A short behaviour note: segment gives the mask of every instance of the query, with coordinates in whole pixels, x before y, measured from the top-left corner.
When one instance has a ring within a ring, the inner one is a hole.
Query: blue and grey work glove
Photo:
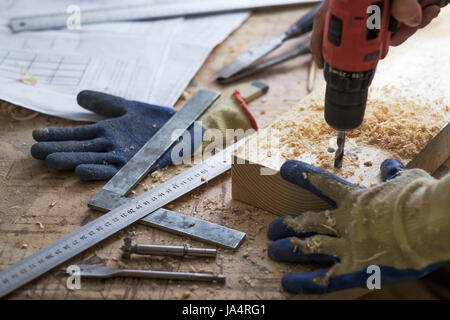
[[[40,128],[33,131],[33,137],[38,143],[34,144],[31,149],[32,156],[41,160],[45,160],[48,167],[61,170],[75,170],[76,175],[83,180],[103,180],[112,178],[118,171],[176,112],[173,109],[124,99],[116,96],[93,91],[83,91],[78,94],[77,99],[79,105],[98,114],[111,118],[93,124],[80,126],[72,128]],[[201,143],[202,138],[196,138],[194,134],[202,131],[201,126],[194,124],[189,129],[191,140],[191,151],[195,150]],[[160,158],[151,171],[155,171],[172,163],[171,154],[172,147]]]
[[[438,181],[421,169],[406,170],[398,160],[388,159],[381,166],[381,175],[385,182],[375,187],[366,189],[357,187],[325,171],[299,161],[288,161],[281,168],[281,176],[286,180],[312,192],[328,202],[334,209],[317,212],[305,212],[297,216],[281,217],[270,224],[268,231],[268,237],[273,240],[268,249],[269,258],[279,261],[304,263],[305,262],[331,262],[333,266],[327,269],[321,269],[306,273],[288,273],[282,279],[282,284],[285,289],[292,292],[310,294],[321,294],[356,287],[378,286],[372,275],[376,270],[380,271],[380,286],[407,281],[421,277],[433,271],[450,258],[450,173]]]

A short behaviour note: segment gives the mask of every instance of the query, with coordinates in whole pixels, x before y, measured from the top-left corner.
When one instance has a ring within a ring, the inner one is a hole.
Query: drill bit
[[[335,154],[335,159],[334,166],[337,168],[341,168],[344,154],[344,149],[346,137],[346,133],[343,131],[339,131],[338,133],[337,140],[337,144],[338,148]]]

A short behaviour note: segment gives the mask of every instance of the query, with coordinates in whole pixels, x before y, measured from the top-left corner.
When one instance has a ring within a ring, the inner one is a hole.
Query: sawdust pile
[[[318,114],[314,114],[310,117],[305,119],[300,122],[290,120],[280,123],[275,123],[272,127],[283,133],[278,137],[282,145],[282,151],[281,155],[288,160],[294,160],[301,156],[304,150],[311,150],[311,153],[318,159],[318,165],[327,168],[334,158],[334,154],[327,151],[325,147],[318,147],[320,139],[329,140],[335,133],[324,121],[322,116]]]
[[[397,105],[388,105],[382,100],[371,100],[363,125],[355,130],[348,133],[348,137],[355,137],[358,142],[362,142],[382,148],[391,152],[398,158],[411,158],[419,152],[434,135],[438,133],[441,127],[438,124],[444,120],[444,116],[436,112],[430,112],[430,108],[402,98]],[[449,111],[447,105],[447,112]]]
[[[439,132],[446,120],[446,116],[425,105],[403,98],[396,97],[393,103],[383,99],[369,99],[363,124],[358,128],[348,133],[347,137],[354,140],[357,144],[371,145],[389,152],[398,159],[410,159],[420,151],[433,136]],[[329,140],[335,138],[336,132],[327,125],[323,117],[323,101],[312,99],[312,104],[307,108],[302,107],[298,108],[299,113],[307,112],[307,116],[302,115],[301,120],[285,120],[274,123],[271,127],[278,131],[282,157],[288,160],[298,159],[306,149],[317,158],[316,165],[327,170],[333,165],[334,154],[327,144]],[[345,158],[347,163],[355,162],[356,165],[358,159]],[[444,110],[449,114],[450,108],[445,105]]]

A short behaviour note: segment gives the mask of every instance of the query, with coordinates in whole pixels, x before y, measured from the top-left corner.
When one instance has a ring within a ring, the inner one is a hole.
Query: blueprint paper
[[[123,1],[111,0],[90,1],[44,0],[37,1],[27,0],[2,0],[0,4],[0,99],[43,113],[74,120],[96,121],[102,118],[77,105],[76,96],[78,92],[85,89],[101,91],[140,101],[172,107],[214,47],[222,41],[248,17],[248,13],[237,13],[195,18],[180,18],[152,21],[108,23],[84,26],[77,30],[54,30],[18,33],[12,33],[7,25],[10,17],[22,16],[61,11],[65,11],[67,6],[76,4],[85,9],[123,5]],[[20,81],[32,77],[38,81],[33,85]],[[146,1],[152,3],[166,1]]]

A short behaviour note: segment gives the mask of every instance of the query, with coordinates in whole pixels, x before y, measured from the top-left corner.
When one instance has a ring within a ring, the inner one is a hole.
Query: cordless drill
[[[323,41],[324,75],[327,82],[325,101],[325,120],[333,128],[338,131],[337,148],[334,167],[341,168],[343,158],[346,132],[358,127],[363,121],[368,95],[368,89],[372,82],[378,62],[386,56],[388,52],[392,33],[399,27],[398,23],[391,15],[391,0],[331,0],[327,11]],[[450,0],[421,0],[422,9],[431,5],[443,7],[448,4]]]

